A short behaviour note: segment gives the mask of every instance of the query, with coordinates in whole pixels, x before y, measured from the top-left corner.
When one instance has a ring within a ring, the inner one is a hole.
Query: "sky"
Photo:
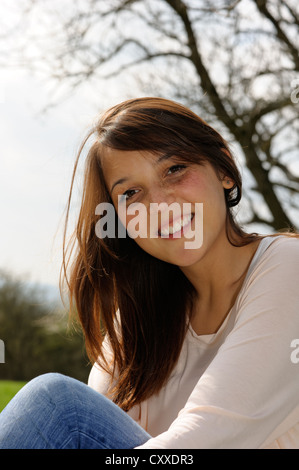
[[[47,84],[40,79],[20,70],[0,70],[1,89],[0,96],[1,146],[0,155],[0,189],[1,225],[0,268],[35,283],[58,285],[62,248],[62,229],[66,204],[69,191],[74,161],[80,144],[101,109],[96,109],[86,90],[82,89],[58,105],[44,113],[45,107],[49,101]],[[102,107],[107,107],[117,102],[121,97],[111,91],[110,95],[103,100]]]
[[[3,28],[0,34],[2,55],[0,59],[0,113],[1,135],[0,160],[0,199],[1,221],[0,269],[29,282],[58,287],[62,257],[62,233],[65,209],[69,192],[74,162],[80,145],[100,112],[130,96],[124,83],[110,81],[92,89],[92,85],[88,84],[78,87],[75,92],[65,88],[56,94],[55,84],[49,82],[46,76],[33,74],[27,70],[5,66],[5,58],[9,56],[9,48],[14,42],[14,35],[2,33],[4,30],[19,31],[19,39],[22,33],[18,29],[22,0],[13,3],[3,0],[0,5],[0,17]],[[42,22],[32,20],[33,28],[41,28]],[[56,106],[50,106],[54,90]]]
[[[30,281],[51,284],[57,281],[57,264],[59,260],[59,241],[57,235],[67,193],[66,189],[69,178],[71,158],[78,138],[79,122],[72,118],[68,109],[56,109],[46,115],[41,114],[42,105],[45,101],[46,92],[37,80],[19,71],[1,72],[2,91],[1,110],[1,174],[0,178],[1,224],[0,267],[14,274],[24,276]]]

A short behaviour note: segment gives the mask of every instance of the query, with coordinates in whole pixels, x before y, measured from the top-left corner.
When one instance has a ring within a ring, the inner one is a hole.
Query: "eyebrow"
[[[115,186],[123,183],[129,179],[127,178],[122,178],[120,179],[115,182],[114,183],[111,188],[110,191],[111,194]]]
[[[170,158],[174,155],[170,153],[167,153],[160,155],[156,162],[156,164],[159,164],[166,160],[170,159]],[[125,182],[129,179],[128,177],[124,177],[122,178],[121,178],[116,181],[115,181],[110,190],[110,193],[112,193],[112,192],[115,187],[116,186]]]
[[[173,157],[173,154],[171,153],[166,153],[161,155],[160,155],[158,159],[157,160],[157,164],[158,164]]]

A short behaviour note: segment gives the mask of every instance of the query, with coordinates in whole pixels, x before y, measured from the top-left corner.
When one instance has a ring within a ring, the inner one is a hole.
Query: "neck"
[[[196,263],[186,267],[182,267],[181,270],[193,285],[199,295],[202,296],[207,295],[209,292],[216,291],[224,285],[230,284],[236,280],[241,276],[243,270],[240,261],[240,254],[248,246],[242,247],[236,247],[230,244],[226,236],[217,239],[212,246],[208,247],[204,250],[203,255]]]
[[[192,284],[197,293],[197,297],[191,322],[193,327],[197,334],[215,333],[232,307],[241,288],[253,256],[257,248],[259,241],[255,241],[247,245],[238,247],[231,245],[225,235],[217,239],[212,247],[206,247],[201,258],[193,265],[180,268]]]

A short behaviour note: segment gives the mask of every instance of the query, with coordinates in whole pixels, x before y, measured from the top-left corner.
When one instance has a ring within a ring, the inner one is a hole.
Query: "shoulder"
[[[299,297],[298,281],[299,277],[299,238],[293,236],[280,235],[276,236],[270,236],[262,238],[251,264],[246,278],[241,291],[240,300],[248,299],[248,297],[274,299],[278,300],[279,296],[284,299],[289,296],[293,295],[296,299],[296,303],[298,303]]]
[[[255,318],[264,321],[263,328],[268,329],[271,324],[274,328],[274,322],[280,328],[284,328],[285,318],[289,319],[291,329],[295,324],[299,327],[299,290],[298,286],[299,274],[299,238],[278,235],[277,237],[266,237],[262,239],[254,258],[247,277],[243,285],[239,296],[236,303],[237,319],[246,321]]]
[[[284,267],[299,269],[299,237],[283,235],[273,236],[274,237],[269,236],[262,239],[256,254],[257,254],[255,261],[253,264],[252,268],[265,267],[269,268],[271,265],[275,268]]]
[[[293,235],[289,234],[291,235],[278,235],[271,237],[270,236],[266,237],[266,240],[269,240],[270,243],[269,248],[272,247],[272,249],[278,252],[297,252],[298,254],[299,246],[299,235],[297,236]]]

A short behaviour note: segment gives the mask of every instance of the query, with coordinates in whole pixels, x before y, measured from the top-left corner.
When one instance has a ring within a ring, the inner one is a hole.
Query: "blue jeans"
[[[108,399],[85,384],[69,377],[54,373],[38,376],[23,387],[0,414],[0,449],[131,449],[146,442],[151,436],[122,410]]]

